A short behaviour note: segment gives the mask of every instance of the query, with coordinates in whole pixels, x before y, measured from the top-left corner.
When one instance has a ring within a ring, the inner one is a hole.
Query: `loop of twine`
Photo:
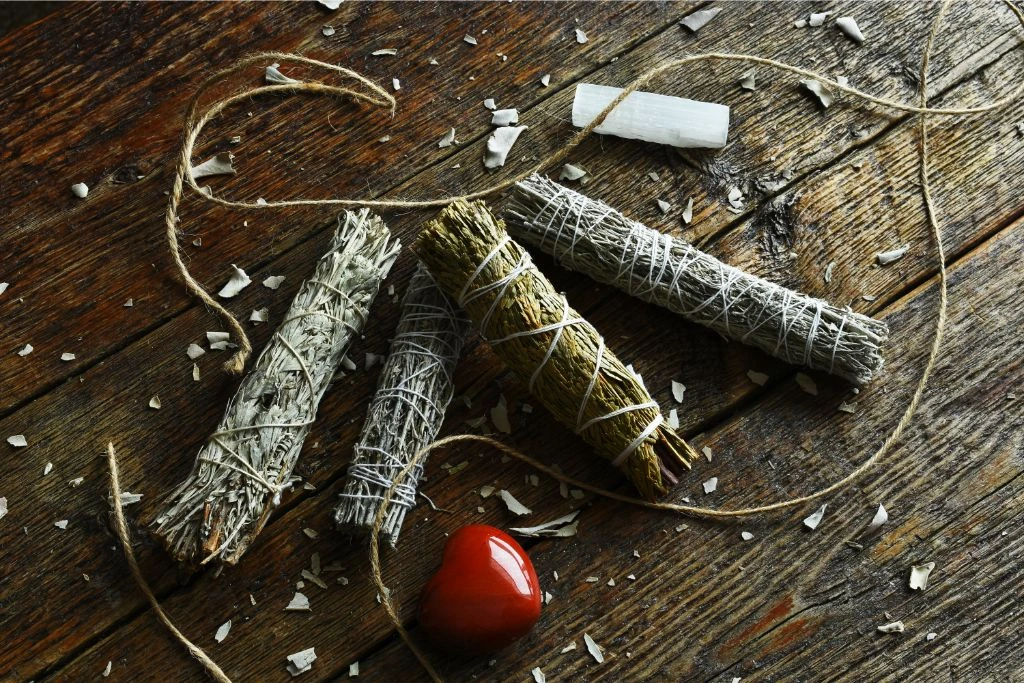
[[[921,376],[901,418],[884,442],[867,460],[841,479],[810,494],[756,507],[722,510],[646,501],[596,487],[558,472],[510,445],[482,436],[463,434],[442,438],[421,449],[395,478],[379,506],[370,534],[371,574],[392,625],[434,682],[442,679],[424,652],[416,645],[400,620],[391,592],[384,583],[379,552],[379,535],[387,508],[402,483],[429,452],[456,442],[482,442],[559,480],[608,499],[652,509],[717,520],[734,519],[786,509],[827,496],[859,478],[891,450],[912,420],[936,363],[943,337],[948,303],[944,246],[931,193],[928,171],[928,117],[965,115],[992,112],[1016,100],[1024,90],[1024,78],[1007,96],[985,105],[961,108],[928,108],[927,103],[927,72],[934,41],[950,0],[944,0],[930,29],[922,56],[918,105],[910,105],[877,97],[813,72],[772,59],[732,53],[709,53],[685,57],[651,68],[628,85],[592,122],[572,136],[567,144],[523,174],[460,197],[424,200],[301,199],[261,203],[237,202],[206,195],[199,188],[192,173],[191,158],[198,135],[211,118],[233,104],[260,94],[302,92],[343,96],[395,110],[395,99],[378,85],[351,70],[288,53],[268,52],[251,55],[210,76],[200,85],[189,106],[180,157],[165,218],[167,238],[172,257],[189,291],[215,311],[240,340],[240,351],[224,366],[229,372],[240,373],[252,348],[240,323],[191,276],[181,257],[177,236],[178,208],[185,183],[201,198],[230,208],[263,209],[308,205],[345,207],[355,205],[388,209],[441,207],[456,199],[473,200],[499,192],[531,174],[565,159],[629,94],[667,70],[702,61],[744,62],[764,65],[812,79],[880,107],[919,115],[919,177],[926,217],[937,254],[939,297],[933,336]],[[199,97],[212,85],[252,64],[272,59],[294,61],[340,73],[367,88],[369,94],[342,87],[308,82],[250,88],[216,101],[198,116]],[[162,623],[219,683],[229,683],[230,679],[199,647],[188,640],[166,615],[140,571],[132,549],[121,502],[117,462],[112,443],[107,454],[116,530],[133,576]],[[1024,27],[1024,13],[1009,0],[1002,1]]]

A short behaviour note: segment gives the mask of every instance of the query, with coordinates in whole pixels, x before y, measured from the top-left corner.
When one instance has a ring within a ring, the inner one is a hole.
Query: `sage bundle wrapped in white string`
[[[434,440],[440,429],[454,389],[453,373],[470,326],[469,319],[447,297],[424,266],[419,263],[404,296],[400,321],[358,442],[354,448],[354,459],[349,468],[341,502],[335,511],[335,520],[341,531],[364,534],[370,532],[384,496],[417,452]],[[422,460],[395,488],[379,534],[395,547],[406,514],[414,505],[423,466]]]
[[[609,206],[535,174],[515,184],[507,211],[508,229],[512,235],[552,256],[563,266],[620,289],[647,302],[657,304],[730,338],[760,349],[787,362],[829,372],[861,385],[878,375],[884,363],[879,346],[888,338],[888,326],[880,321],[791,290],[729,266],[680,239],[665,235],[627,218]]]
[[[329,251],[319,260],[313,275],[301,285],[282,323],[227,406],[219,426],[200,451],[191,473],[167,499],[165,510],[155,519],[156,533],[176,560],[194,564],[216,559],[234,565],[260,532],[285,490],[294,483],[292,472],[305,438],[316,415],[318,404],[353,340],[362,330],[372,303],[400,248],[381,219],[365,210],[342,213]]]

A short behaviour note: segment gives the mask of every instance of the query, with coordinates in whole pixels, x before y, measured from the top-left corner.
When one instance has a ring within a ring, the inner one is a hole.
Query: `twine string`
[[[890,451],[912,421],[934,368],[941,348],[947,316],[948,287],[944,245],[931,192],[929,174],[928,117],[969,115],[995,111],[1018,99],[1024,89],[1024,78],[1004,97],[984,105],[956,108],[928,108],[927,103],[927,77],[932,47],[950,0],[942,1],[923,48],[918,105],[910,105],[877,97],[813,72],[772,59],[729,53],[708,53],[669,61],[642,74],[621,92],[592,122],[575,134],[565,146],[538,164],[537,171],[565,159],[628,95],[665,71],[701,61],[744,62],[758,64],[814,79],[863,101],[894,110],[918,114],[920,187],[930,235],[935,245],[938,274],[938,300],[934,329],[926,361],[912,395],[895,427],[876,451],[846,476],[809,494],[754,507],[722,510],[643,500],[599,488],[555,470],[509,445],[485,436],[461,434],[438,439],[419,451],[394,479],[376,513],[368,542],[372,577],[381,597],[381,602],[395,629],[434,682],[443,680],[423,650],[412,640],[395,607],[393,594],[384,583],[379,538],[386,512],[399,487],[430,451],[458,442],[484,442],[499,452],[512,456],[557,480],[614,501],[706,519],[729,520],[770,513],[811,502],[835,492],[858,479]],[[386,209],[439,207],[453,198],[417,201],[387,200],[295,200],[257,204],[224,200],[201,193],[191,172],[192,151],[201,129],[211,118],[234,102],[268,91],[336,94],[394,109],[394,99],[381,88],[353,71],[286,53],[261,53],[244,59],[210,77],[198,89],[189,108],[184,139],[166,216],[167,238],[173,259],[189,291],[220,315],[240,340],[240,350],[225,369],[239,373],[251,349],[241,324],[194,280],[183,262],[177,242],[177,210],[185,183],[204,200],[235,208],[260,209],[299,205],[368,205]],[[301,83],[286,87],[249,88],[238,95],[217,102],[201,115],[197,114],[199,98],[210,86],[249,65],[276,58],[319,66],[352,78],[369,90],[371,94],[321,84]],[[137,565],[124,516],[115,451],[110,443],[107,457],[116,530],[134,579],[162,623],[219,683],[231,683],[224,672],[177,628],[162,609]],[[460,198],[471,200],[506,189],[530,172]],[[1002,1],[1023,27],[1024,12],[1009,0]]]

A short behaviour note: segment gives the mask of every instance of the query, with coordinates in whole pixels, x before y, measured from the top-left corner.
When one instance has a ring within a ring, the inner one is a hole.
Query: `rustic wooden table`
[[[345,196],[433,197],[476,189],[522,171],[567,139],[574,82],[623,84],[657,62],[697,51],[743,51],[837,75],[884,97],[914,102],[922,45],[937,7],[931,3],[730,4],[696,36],[678,24],[693,4],[348,4],[333,12],[313,3],[70,5],[0,41],[4,215],[0,267],[0,437],[24,433],[29,446],[4,448],[0,493],[10,509],[0,522],[0,679],[94,681],[111,661],[110,681],[203,681],[206,676],[158,624],[129,575],[109,523],[104,444],[119,446],[125,488],[145,496],[131,508],[142,566],[169,613],[235,680],[286,681],[285,655],[314,646],[319,658],[303,681],[345,678],[353,661],[366,681],[414,680],[423,675],[374,600],[364,545],[336,535],[329,520],[378,370],[351,372],[327,394],[297,470],[310,485],[290,492],[240,566],[184,576],[143,529],[163,494],[183,478],[239,381],[218,371],[225,354],[207,353],[196,383],[184,348],[221,324],[183,292],[162,239],[162,219],[186,100],[202,76],[255,49],[290,50],[354,68],[383,84],[401,79],[395,118],[326,100],[259,101],[227,112],[204,135],[196,160],[234,145],[238,176],[210,180],[218,195],[249,199]],[[1018,680],[1024,676],[1018,633],[1022,578],[1022,308],[1024,110],[1017,104],[993,116],[934,120],[932,177],[951,270],[949,338],[919,416],[896,451],[856,487],[832,498],[816,532],[800,524],[811,509],[740,524],[703,523],[586,498],[577,537],[527,544],[550,601],[531,636],[488,662],[433,655],[451,680],[527,680],[538,665],[550,680]],[[737,88],[741,65],[705,65],[659,79],[651,88],[732,106],[730,146],[714,154],[686,153],[615,139],[590,139],[570,159],[588,171],[586,190],[657,228],[686,237],[732,264],[889,321],[886,376],[854,396],[849,385],[816,373],[817,398],[800,391],[793,368],[537,259],[626,361],[636,364],[659,403],[672,408],[671,378],[688,387],[679,411],[682,433],[712,451],[675,493],[712,506],[741,507],[804,493],[845,473],[875,449],[901,413],[922,366],[936,311],[936,261],[918,190],[916,118],[843,99],[825,111],[790,76],[759,67],[755,93]],[[497,500],[478,497],[482,485],[508,487],[544,521],[581,505],[560,496],[557,482],[523,483],[530,470],[468,446],[433,456],[424,490],[444,513],[423,504],[410,516],[398,550],[385,552],[385,572],[415,637],[415,595],[435,567],[447,533],[470,521],[507,526],[513,521]],[[234,262],[259,281],[270,274],[288,276],[280,291],[252,285],[229,304],[240,317],[265,305],[276,322],[327,242],[329,215],[313,210],[235,213],[189,197],[181,215],[190,267],[201,281],[219,287]],[[930,69],[932,105],[958,106],[995,100],[1021,79],[1023,32],[1000,4],[957,2],[951,8]],[[624,480],[542,412],[519,411],[527,392],[476,339],[458,369],[458,395],[444,433],[456,433],[506,395],[513,414],[510,441],[575,475],[628,493]],[[504,169],[488,176],[481,167],[488,98],[518,110],[529,128]],[[349,580],[306,587],[311,613],[283,612],[314,552]],[[399,306],[383,295],[353,357],[385,352]],[[858,47],[833,27],[795,29],[793,20],[822,9],[855,16],[868,40]],[[429,212],[389,213],[389,224],[407,244]],[[909,567],[928,561],[937,564],[926,592],[908,589]],[[875,266],[874,253],[909,243],[908,256],[888,267]],[[879,502],[892,516],[880,536],[862,538]],[[401,292],[414,262],[406,250],[388,280]],[[741,213],[726,210],[731,185],[749,198]],[[584,631],[606,650],[603,665],[586,654]],[[460,144],[440,150],[436,142],[454,125]],[[898,619],[905,633],[882,635],[875,627]],[[771,376],[764,388],[747,379],[751,368]],[[687,198],[693,198],[693,224],[679,220]],[[68,191],[78,181],[92,188],[83,201]],[[213,633],[230,618],[234,627],[221,644]],[[704,496],[700,483],[717,475],[718,491]],[[258,349],[273,326],[251,328]],[[262,72],[255,68],[236,83],[257,84]],[[307,69],[284,67],[296,78],[320,77]],[[854,414],[836,411],[843,400],[857,403]]]

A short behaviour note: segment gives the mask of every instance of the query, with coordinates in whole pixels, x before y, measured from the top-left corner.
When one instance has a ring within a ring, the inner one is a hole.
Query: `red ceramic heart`
[[[499,529],[485,525],[470,525],[460,529],[450,537],[446,545],[441,567],[425,586],[421,596],[419,620],[428,635],[437,643],[447,648],[477,654],[485,654],[503,648],[528,633],[540,615],[541,595],[538,578],[529,557],[517,542]]]

